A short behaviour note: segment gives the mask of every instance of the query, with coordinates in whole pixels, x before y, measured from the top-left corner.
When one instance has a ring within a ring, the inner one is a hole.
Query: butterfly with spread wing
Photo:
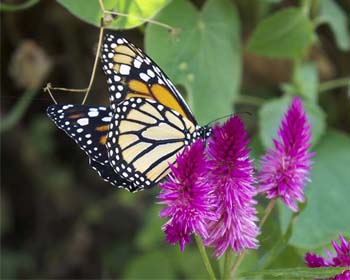
[[[200,127],[197,123],[190,109],[176,88],[163,71],[141,50],[117,34],[106,34],[102,47],[101,58],[109,89],[110,108],[78,105],[54,105],[49,107],[47,112],[59,128],[65,131],[88,155],[92,166],[104,180],[132,192],[150,188],[157,184],[170,172],[169,163],[175,163],[176,155],[182,152],[185,147],[192,144],[196,139],[209,137],[212,129],[206,126]]]

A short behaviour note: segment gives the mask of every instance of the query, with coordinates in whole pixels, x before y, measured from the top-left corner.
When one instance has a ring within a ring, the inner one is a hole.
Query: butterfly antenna
[[[207,123],[207,126],[209,126],[214,123],[220,120],[225,119],[226,119],[235,115],[238,115],[249,114],[247,115],[252,116],[252,113],[251,113],[247,111],[246,112],[242,112],[232,113],[218,118],[213,120],[214,121],[209,121],[211,122]]]
[[[233,116],[235,114],[233,113],[226,115],[215,119],[209,122],[209,124],[208,122],[206,126],[209,126],[214,123],[220,120],[228,118]]]

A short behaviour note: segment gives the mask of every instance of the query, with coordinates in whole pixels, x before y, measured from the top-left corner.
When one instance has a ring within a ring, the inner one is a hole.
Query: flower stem
[[[269,216],[273,209],[276,204],[277,200],[276,198],[275,198],[271,200],[265,209],[262,217],[259,224],[259,228],[261,229],[265,222],[268,216]],[[235,262],[231,271],[231,277],[233,280],[235,274],[237,270],[244,258],[246,254],[247,250],[243,250],[242,252],[235,261]]]
[[[271,199],[269,203],[265,209],[262,217],[259,223],[259,228],[261,229],[267,218],[270,214],[276,204],[277,200],[276,198],[272,199]]]
[[[237,270],[244,258],[247,251],[246,249],[242,251],[241,255],[238,256],[237,259],[236,259],[231,271],[231,279],[234,279],[234,276]]]
[[[231,250],[227,250],[225,254],[224,270],[222,279],[230,279],[230,268],[232,257],[232,252]]]
[[[215,280],[216,279],[215,274],[211,265],[205,249],[203,243],[201,239],[198,235],[195,235],[195,239],[201,256],[204,264],[211,280]]]

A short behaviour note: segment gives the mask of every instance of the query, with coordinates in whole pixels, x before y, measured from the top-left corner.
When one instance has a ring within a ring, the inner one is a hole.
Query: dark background
[[[79,20],[54,1],[43,1],[28,10],[10,13],[1,12],[1,118],[6,118],[19,103],[28,101],[30,105],[23,116],[1,133],[1,278],[95,278],[122,277],[126,272],[130,260],[141,255],[148,243],[143,238],[163,237],[159,228],[162,221],[156,221],[154,230],[149,233],[145,225],[152,217],[158,219],[153,206],[158,189],[147,192],[132,194],[114,188],[101,180],[89,166],[86,156],[63,132],[58,130],[45,115],[46,107],[52,103],[50,98],[42,89],[49,81],[55,86],[83,88],[88,84],[93,63],[99,29]],[[268,59],[245,53],[242,91],[261,95],[280,96],[278,84],[290,80],[291,66],[288,61]],[[350,53],[340,52],[335,45],[332,34],[326,26],[318,29],[323,47],[313,47],[312,56],[319,65],[321,81],[349,75]],[[333,94],[322,96],[320,101],[327,113],[329,125],[349,133],[350,126],[348,98],[344,88],[335,90]],[[106,80],[99,65],[88,104],[107,104],[107,93]],[[243,43],[254,26],[257,16],[253,8],[242,1],[237,1],[243,28]],[[237,104],[236,110],[253,114],[248,119],[248,128],[251,135],[256,133],[256,108]],[[83,97],[81,93],[54,92],[56,99],[64,103],[80,103]],[[140,28],[122,32],[129,40],[139,46],[143,47],[143,32]],[[349,1],[338,1],[345,9],[350,10]],[[274,10],[291,3],[285,0],[283,4],[275,5]],[[158,251],[168,246],[160,240]],[[179,268],[175,277],[184,276]],[[203,1],[194,1],[199,7]],[[174,260],[169,256],[169,263]]]

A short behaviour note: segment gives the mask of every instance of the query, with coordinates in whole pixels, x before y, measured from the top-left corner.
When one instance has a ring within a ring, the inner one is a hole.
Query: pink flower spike
[[[172,244],[179,242],[181,251],[184,250],[186,243],[191,242],[190,234],[194,233],[199,235],[203,238],[208,238],[207,226],[207,222],[218,219],[216,213],[211,211],[213,207],[213,194],[212,187],[206,181],[207,170],[206,161],[204,150],[204,144],[201,140],[197,140],[190,148],[186,148],[182,154],[177,156],[176,165],[178,166],[170,165],[172,172],[167,181],[161,184],[161,191],[157,198],[160,198],[160,204],[165,204],[166,206],[160,213],[160,217],[166,218],[170,218],[168,222],[163,226],[163,231],[165,232],[167,241]]]
[[[337,244],[336,241],[332,240],[331,242],[335,251],[337,255],[332,259],[333,265],[333,266],[346,267],[346,266],[350,267],[350,240],[348,243],[340,233],[339,235],[340,245]]]
[[[311,135],[310,126],[299,97],[295,97],[290,107],[284,117],[280,128],[278,132],[279,139],[273,139],[274,145],[274,149],[269,149],[266,154],[262,156],[261,163],[261,170],[258,175],[258,180],[260,184],[258,192],[264,192],[269,199],[280,197],[283,203],[289,207],[292,211],[297,212],[298,208],[296,201],[304,202],[304,195],[303,190],[306,183],[310,181],[309,176],[310,175],[311,159],[313,153],[307,152],[311,145],[310,142]]]
[[[350,267],[350,241],[346,241],[343,236],[339,233],[340,246],[333,239],[331,242],[335,251],[336,255],[337,256],[333,256],[329,251],[326,251],[327,258],[325,258],[319,255],[313,254],[309,252],[305,255],[305,261],[308,267],[314,268],[315,267]],[[336,280],[350,280],[350,270],[346,270],[341,273],[327,279]]]
[[[308,267],[312,268],[319,267],[326,267],[330,266],[326,259],[324,259],[321,255],[317,255],[309,252],[307,252],[304,259],[308,266]]]
[[[246,146],[248,145],[247,135],[242,122],[238,116],[230,118],[222,127],[217,125],[213,130],[213,133],[209,140],[209,146],[208,153],[210,157],[208,164],[210,170],[209,179],[214,190],[216,205],[214,212],[219,214],[219,221],[210,221],[208,229],[209,236],[204,241],[205,246],[214,246],[214,254],[218,258],[224,254],[226,250],[230,248],[237,253],[244,249],[256,249],[258,245],[257,237],[259,230],[255,223],[257,220],[255,207],[256,202],[253,198],[256,194],[256,190],[254,186],[253,167],[251,160],[249,158],[249,151]]]

